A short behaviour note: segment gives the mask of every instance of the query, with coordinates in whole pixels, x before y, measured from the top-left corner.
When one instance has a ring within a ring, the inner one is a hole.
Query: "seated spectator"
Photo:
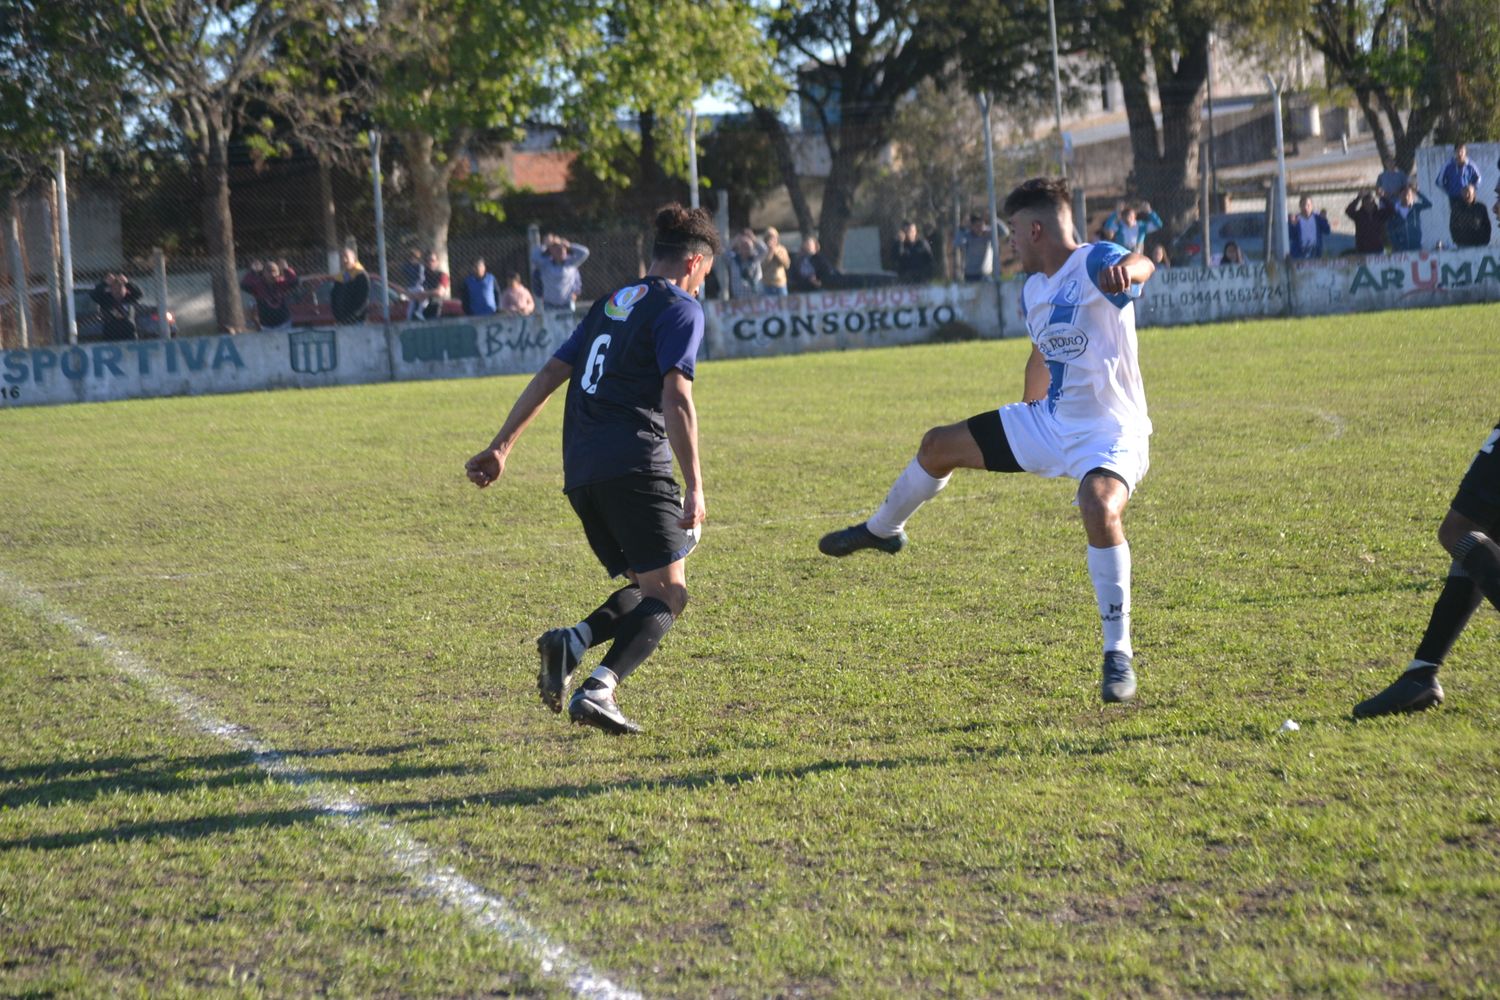
[[[816,236],[809,236],[803,240],[802,250],[794,266],[792,278],[795,290],[804,292],[823,289],[836,277],[837,272],[826,260],[820,252],[820,245]]]
[[[1245,259],[1239,245],[1234,241],[1228,241],[1225,245],[1218,261],[1218,265],[1240,265],[1245,263]]]
[[[1290,217],[1289,224],[1290,257],[1294,259],[1314,259],[1323,257],[1323,239],[1332,231],[1325,210],[1314,214],[1312,197],[1305,195],[1300,199],[1300,213]]]
[[[256,318],[260,329],[264,331],[287,329],[291,327],[291,311],[286,299],[298,283],[298,276],[285,260],[275,261],[265,261],[257,259],[252,262],[250,269],[241,280],[240,287],[255,298]]]
[[[531,316],[535,310],[534,299],[530,291],[523,282],[520,274],[513,272],[510,276],[506,287],[501,294],[498,303],[498,312],[523,316]]]
[[[791,268],[790,256],[785,246],[780,243],[778,230],[773,227],[766,227],[764,239],[767,251],[762,261],[762,294],[785,297],[788,293],[788,274]]]
[[[746,298],[758,293],[762,279],[762,262],[769,249],[767,245],[757,237],[750,228],[746,227],[736,235],[729,248],[727,260],[732,298]]]
[[[1415,185],[1408,182],[1392,206],[1392,213],[1387,223],[1387,235],[1394,252],[1416,251],[1422,249],[1423,237],[1421,225],[1421,216],[1424,211],[1431,208],[1432,204],[1425,194],[1419,194]]]
[[[422,293],[424,288],[425,274],[424,259],[420,247],[410,247],[408,258],[401,266],[397,285],[408,297],[406,320],[416,320],[423,303]]]
[[[1455,247],[1480,247],[1489,245],[1492,230],[1489,216],[1483,205],[1478,201],[1474,184],[1463,189],[1459,199],[1450,205],[1450,233]]]
[[[924,284],[932,280],[935,266],[934,253],[928,241],[919,234],[915,222],[903,221],[894,249],[894,263],[898,281],[907,284]]]
[[[498,290],[494,275],[488,273],[485,259],[479,256],[473,266],[473,273],[466,277],[460,289],[460,298],[465,315],[476,316],[486,316],[495,314],[498,310]]]
[[[422,283],[420,317],[426,319],[435,319],[442,315],[442,301],[450,297],[450,285],[448,273],[441,269],[439,256],[435,250],[428,252],[424,267],[424,274]]]
[[[365,321],[370,292],[370,285],[367,273],[359,261],[355,249],[346,246],[341,252],[341,273],[337,276],[330,276],[333,281],[330,297],[330,304],[335,322],[344,325],[361,323]]]
[[[588,259],[589,248],[549,233],[532,252],[533,269],[538,274],[542,290],[543,305],[548,309],[574,311],[582,288],[580,266]]]
[[[1346,216],[1353,221],[1355,228],[1355,250],[1366,255],[1382,253],[1385,247],[1387,224],[1394,210],[1388,201],[1384,200],[1378,187],[1369,191],[1360,192],[1346,207]]]
[[[135,321],[134,306],[142,297],[142,292],[123,273],[109,272],[95,285],[89,296],[99,307],[102,321],[101,338],[109,341],[137,339],[138,332]]]

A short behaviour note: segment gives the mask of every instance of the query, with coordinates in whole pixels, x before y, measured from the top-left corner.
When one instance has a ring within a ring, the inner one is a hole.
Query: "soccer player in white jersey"
[[[1076,244],[1066,181],[1040,178],[1023,183],[1010,193],[1003,204],[1022,269],[1030,274],[1022,289],[1022,306],[1033,347],[1025,369],[1023,401],[925,432],[917,455],[896,480],[883,504],[866,522],[824,535],[818,546],[824,554],[841,557],[867,547],[894,554],[906,546],[905,522],[923,503],[939,493],[957,467],[1078,479],[1077,497],[1088,541],[1087,558],[1104,632],[1102,695],[1104,702],[1129,702],[1136,690],[1130,630],[1130,550],[1122,528],[1122,515],[1133,489],[1148,469],[1149,422],[1139,368],[1132,294],[1155,273],[1150,259],[1112,243]]]

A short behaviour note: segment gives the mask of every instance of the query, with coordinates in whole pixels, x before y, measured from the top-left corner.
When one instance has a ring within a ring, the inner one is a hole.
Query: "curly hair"
[[[662,207],[655,216],[656,233],[652,255],[659,260],[679,260],[696,255],[720,255],[722,248],[721,238],[713,219],[707,211],[701,208],[689,209],[675,202]]]

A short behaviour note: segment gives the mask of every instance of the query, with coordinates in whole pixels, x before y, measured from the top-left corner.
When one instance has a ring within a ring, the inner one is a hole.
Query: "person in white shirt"
[[[1138,361],[1133,295],[1156,271],[1150,260],[1111,242],[1076,244],[1067,181],[1041,177],[1021,184],[1006,198],[1004,210],[1022,269],[1031,273],[1022,288],[1022,305],[1033,346],[1025,371],[1023,400],[925,433],[916,457],[899,476],[880,508],[865,522],[825,535],[818,544],[824,554],[841,557],[867,547],[894,554],[906,546],[905,523],[922,504],[936,495],[958,468],[1072,477],[1088,540],[1087,559],[1105,636],[1101,694],[1106,703],[1133,699],[1136,687],[1130,631],[1130,552],[1121,517],[1131,494],[1149,466],[1148,440],[1151,430]]]

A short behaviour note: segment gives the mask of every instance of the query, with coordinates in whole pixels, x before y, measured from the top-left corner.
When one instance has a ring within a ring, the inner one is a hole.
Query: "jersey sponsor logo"
[[[1078,358],[1087,350],[1089,341],[1087,336],[1080,328],[1069,326],[1051,326],[1037,339],[1037,346],[1048,362],[1064,362]]]
[[[634,286],[630,286],[621,289],[614,294],[606,305],[604,312],[611,320],[622,321],[627,320],[633,309],[645,296],[649,290],[647,285],[641,284]]]

